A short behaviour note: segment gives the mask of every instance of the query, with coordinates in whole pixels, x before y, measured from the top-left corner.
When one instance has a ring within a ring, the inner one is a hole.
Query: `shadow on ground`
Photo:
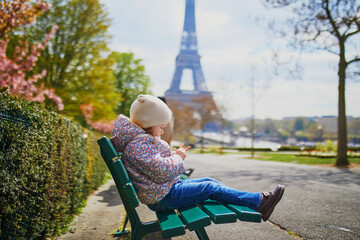
[[[121,205],[122,203],[121,199],[119,199],[118,194],[118,192],[115,185],[111,185],[109,188],[103,191],[96,193],[95,196],[102,197],[102,199],[97,201],[102,203],[106,203],[107,205],[105,206],[109,207],[112,207]]]

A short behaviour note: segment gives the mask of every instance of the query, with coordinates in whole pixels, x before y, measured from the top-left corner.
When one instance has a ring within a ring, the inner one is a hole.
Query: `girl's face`
[[[158,137],[164,133],[164,128],[165,128],[167,124],[163,124],[165,125],[159,125],[151,127],[150,132],[153,136]]]

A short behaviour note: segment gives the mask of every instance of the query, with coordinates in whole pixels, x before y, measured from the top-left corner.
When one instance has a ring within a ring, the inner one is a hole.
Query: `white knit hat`
[[[144,94],[140,94],[137,98],[132,104],[130,108],[130,118],[132,122],[133,122],[142,128],[147,128],[160,125],[167,124],[171,121],[171,117],[172,113],[168,106],[160,99],[151,95]]]

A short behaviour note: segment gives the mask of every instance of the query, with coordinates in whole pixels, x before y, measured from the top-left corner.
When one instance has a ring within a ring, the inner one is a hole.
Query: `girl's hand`
[[[186,157],[186,153],[191,147],[192,146],[188,146],[186,149],[184,146],[184,144],[182,144],[179,149],[175,148],[174,147],[175,153],[176,154],[178,154],[184,161]]]

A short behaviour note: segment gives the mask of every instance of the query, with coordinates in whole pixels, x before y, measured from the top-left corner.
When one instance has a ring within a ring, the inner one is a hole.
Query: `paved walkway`
[[[87,204],[85,208],[83,208],[82,213],[78,216],[76,218],[71,225],[68,233],[59,237],[58,239],[65,240],[79,240],[84,239],[95,240],[115,240],[111,233],[118,228],[122,216],[123,208],[119,195],[115,187],[114,181],[111,179],[88,198]]]
[[[271,190],[279,183],[286,184],[286,190],[283,199],[279,204],[268,222],[256,223],[238,222],[229,224],[212,225],[206,228],[210,239],[314,239],[360,239],[360,208],[359,204],[360,194],[360,169],[341,169],[273,162],[268,162],[244,159],[241,155],[194,155],[190,154],[186,161],[188,167],[196,168],[192,177],[210,176],[232,187],[246,191],[258,192]],[[120,199],[116,191],[114,184],[112,179],[89,197],[88,203],[72,226],[70,232],[58,238],[60,240],[102,239],[107,240],[115,240],[111,232],[118,228],[123,210]],[[141,219],[147,221],[155,219],[155,215],[144,206],[140,206]],[[197,239],[196,235],[192,232],[187,231],[185,235],[174,238],[175,240],[186,239]],[[147,239],[158,239],[154,234]]]

